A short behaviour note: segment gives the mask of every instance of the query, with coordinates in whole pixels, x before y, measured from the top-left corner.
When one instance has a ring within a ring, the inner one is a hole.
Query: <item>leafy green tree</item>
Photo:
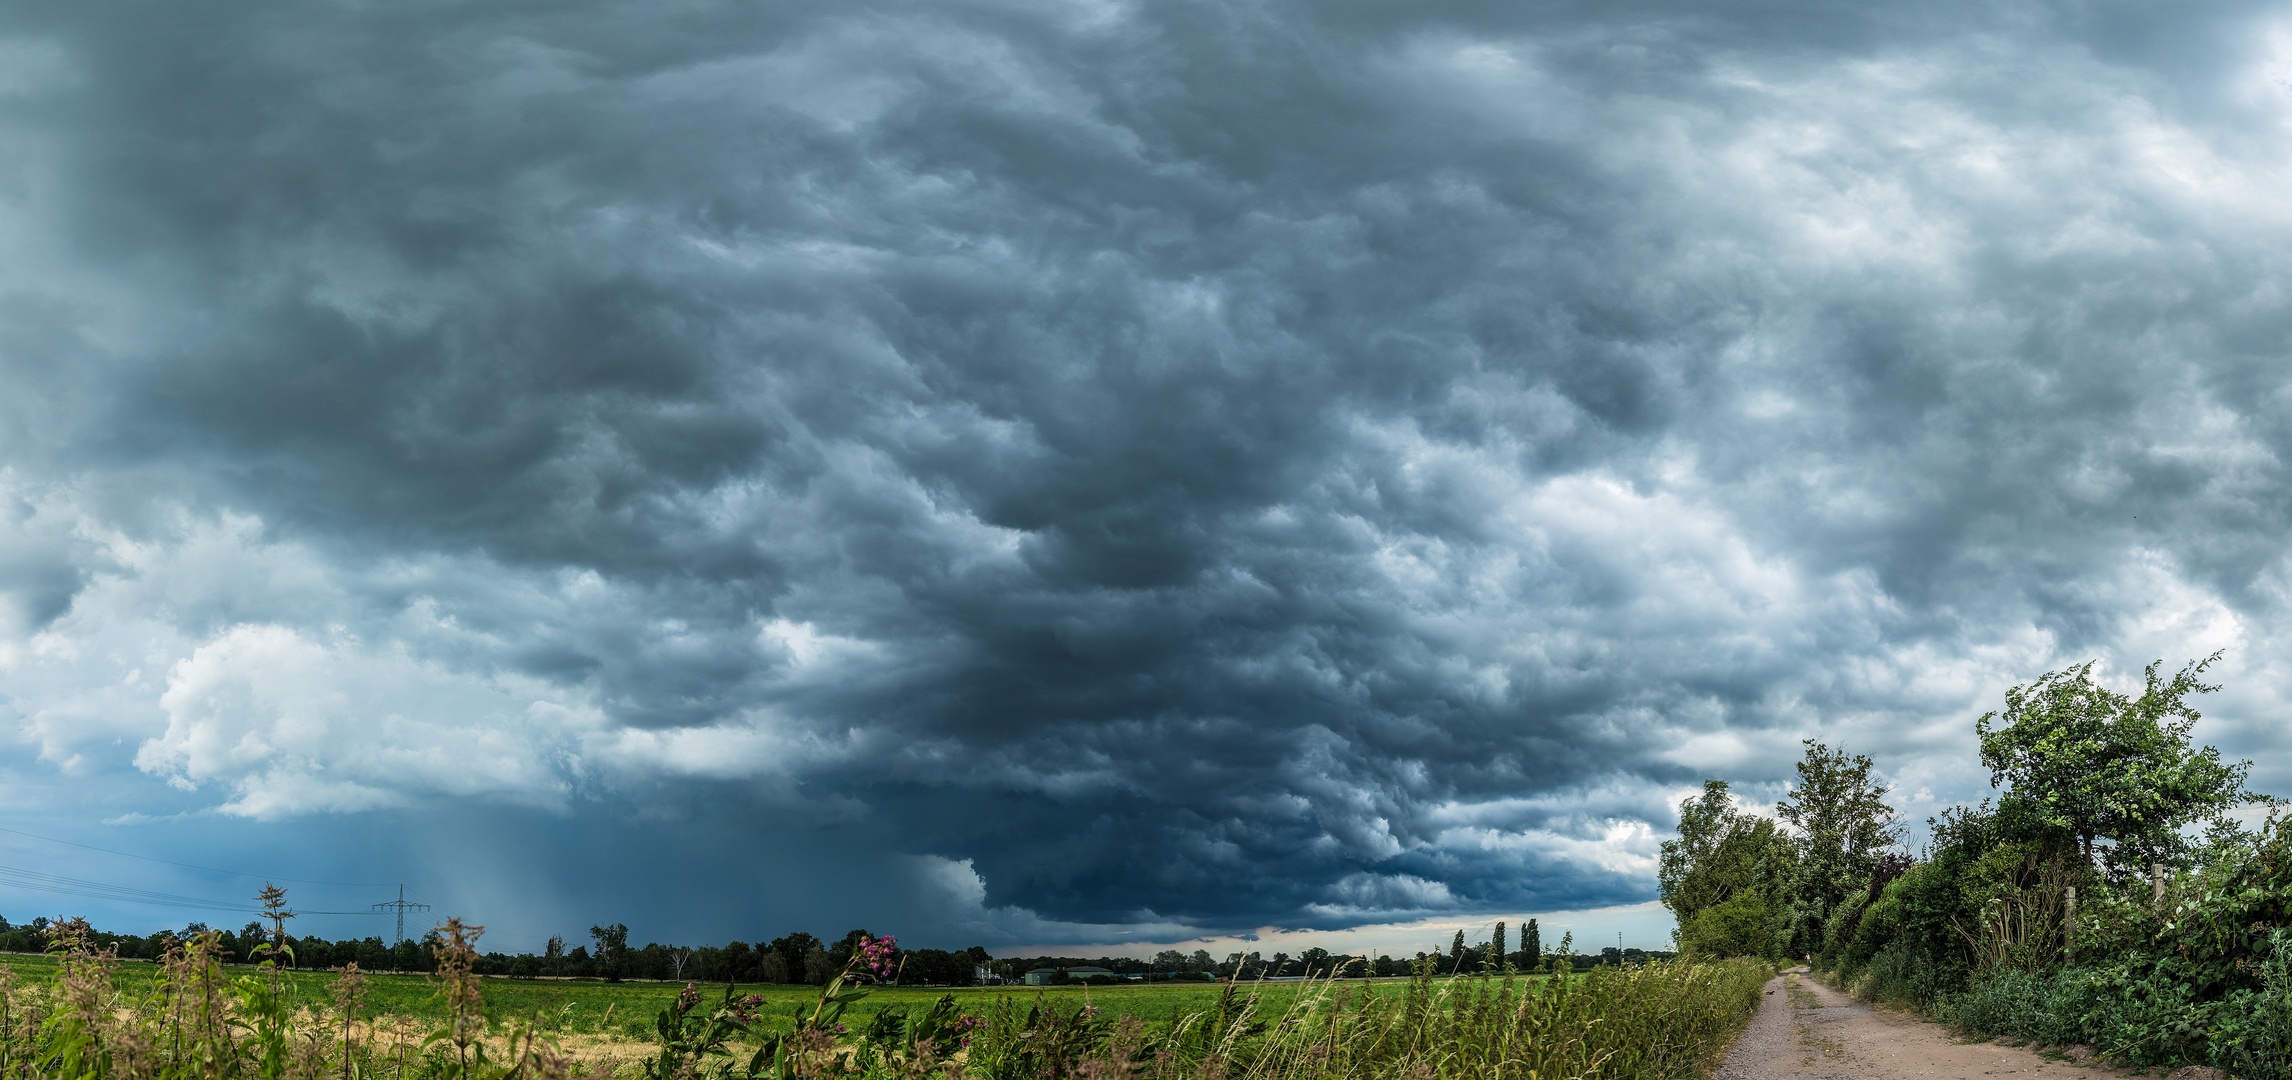
[[[1702,797],[1681,803],[1677,839],[1662,842],[1659,864],[1659,897],[1683,927],[1698,911],[1724,898],[1711,893],[1723,885],[1709,873],[1719,847],[1743,816],[1730,799],[1727,781],[1706,780]]]
[[[1885,850],[1898,842],[1900,826],[1896,812],[1882,800],[1890,788],[1873,780],[1874,763],[1864,755],[1851,756],[1810,739],[1802,741],[1806,751],[1797,766],[1798,783],[1776,806],[1778,817],[1796,827],[1801,855],[1801,878],[1829,906],[1866,882]]]
[[[1883,801],[1890,788],[1874,780],[1874,764],[1867,756],[1849,754],[1808,738],[1797,772],[1797,783],[1776,806],[1778,816],[1793,827],[1794,864],[1787,879],[1773,895],[1776,900],[1769,914],[1780,952],[1795,956],[1821,952],[1823,929],[1830,915],[1848,895],[1863,891],[1886,850],[1899,842],[1900,822],[1894,810]]]
[[[2008,690],[2005,710],[1983,715],[1977,722],[1983,764],[1992,771],[1992,786],[2010,786],[2009,799],[2038,821],[2071,835],[2089,866],[2098,854],[2112,880],[2141,875],[2151,862],[2188,866],[2194,845],[2181,832],[2186,825],[2217,820],[2232,806],[2258,800],[2243,788],[2252,763],[2223,764],[2215,747],[2192,748],[2190,734],[2200,715],[2185,698],[2219,689],[2197,679],[2221,655],[2217,652],[2164,680],[2156,662],[2144,669],[2144,691],[2137,699],[2116,693],[2091,681],[2092,661]],[[2112,843],[2097,854],[2096,840]]]
[[[1725,781],[1707,780],[1703,795],[1682,803],[1678,839],[1664,842],[1659,865],[1659,896],[1675,915],[1682,950],[1720,955],[1772,955],[1775,947],[1761,935],[1740,929],[1750,919],[1765,928],[1773,911],[1785,901],[1784,890],[1795,862],[1788,840],[1779,833],[1776,822],[1745,813],[1734,805]],[[1697,930],[1699,916],[1724,905],[1730,905],[1721,919],[1727,924],[1724,933]]]
[[[1662,844],[1659,865],[1659,896],[1683,925],[1703,909],[1726,901],[1736,892],[1753,884],[1755,866],[1773,845],[1774,823],[1745,813],[1734,805],[1727,782],[1707,779],[1702,797],[1682,802],[1678,838]]]
[[[799,931],[773,940],[764,948],[780,959],[775,971],[781,976],[776,979],[767,974],[767,982],[809,982],[807,959],[811,952],[822,947],[822,943],[810,933]]]
[[[825,948],[818,944],[813,944],[803,956],[801,967],[802,977],[806,983],[816,985],[826,985],[843,966],[833,961]]]
[[[622,924],[592,926],[590,933],[596,946],[595,955],[596,973],[609,982],[618,982],[622,978],[626,961],[628,928]]]

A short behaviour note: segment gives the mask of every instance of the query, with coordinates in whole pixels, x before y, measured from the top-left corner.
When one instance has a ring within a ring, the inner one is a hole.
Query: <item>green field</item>
[[[157,1070],[64,1070],[87,1080],[331,1074],[338,1067],[374,1080],[432,1080],[446,1075],[564,1077],[576,1071],[599,1080],[692,1076],[711,1061],[733,1067],[727,1076],[842,1075],[886,1080],[1004,1076],[1135,1075],[1149,1060],[1164,1075],[1202,1080],[1235,1075],[1301,1080],[1421,1076],[1638,1078],[1680,1080],[1702,1075],[1756,1007],[1773,966],[1762,962],[1668,963],[1602,968],[1559,982],[1537,977],[1526,996],[1517,982],[1481,978],[1262,983],[1235,988],[1247,1005],[1217,1009],[1228,988],[1210,984],[878,990],[834,1019],[781,1040],[818,998],[815,987],[743,987],[763,998],[762,1023],[747,1031],[677,1022],[668,1039],[656,1041],[653,1021],[683,989],[679,984],[482,980],[483,1022],[465,994],[451,1017],[434,981],[421,975],[373,975],[364,1024],[333,1024],[329,974],[193,967],[184,973],[180,996],[160,996],[153,964],[109,964],[83,953],[70,981],[55,958],[0,955],[10,980],[11,1023],[0,1026],[0,1061],[59,1062],[90,1047],[124,1046],[157,1058]],[[970,1020],[939,1016],[918,1024],[934,1002],[950,993]]]
[[[682,984],[646,982],[605,983],[593,980],[516,980],[488,977],[482,982],[489,1020],[499,1025],[532,1022],[551,1033],[603,1035],[640,1040],[653,1038],[653,1017],[679,994]],[[956,994],[967,1012],[984,1015],[1001,998],[1015,999],[1021,1004],[1046,996],[1062,1001],[1083,998],[1113,1014],[1161,1023],[1215,1005],[1223,987],[1205,982],[1096,987],[880,988],[848,1011],[859,1019],[887,1007],[918,1012],[945,994]],[[370,974],[369,1012],[428,1019],[444,1016],[435,981],[424,975]],[[738,992],[763,996],[764,1029],[786,1030],[817,1001],[818,987],[782,985],[742,985]],[[0,955],[0,963],[25,982],[45,985],[56,977],[59,963],[49,956]],[[314,1009],[327,1007],[326,986],[335,976],[316,972],[286,973],[295,997]],[[116,983],[131,994],[148,988],[157,969],[151,963],[121,962]],[[1259,986],[1260,1007],[1277,1010],[1286,1006],[1301,984],[1280,981]],[[1382,993],[1402,987],[1406,979],[1381,979],[1345,983]],[[232,976],[253,975],[255,968],[232,967]],[[705,988],[712,998],[723,990],[719,984]]]

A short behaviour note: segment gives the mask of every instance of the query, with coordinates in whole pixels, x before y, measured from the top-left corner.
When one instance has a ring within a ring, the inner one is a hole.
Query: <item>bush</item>
[[[1959,984],[1959,973],[1935,962],[1915,949],[1910,943],[1897,941],[1878,952],[1848,983],[1857,995],[1871,1000],[1898,1002],[1925,1012],[1933,1012]]]
[[[1768,910],[1757,893],[1744,889],[1727,901],[1701,910],[1679,934],[1680,952],[1698,958],[1754,957],[1773,959],[1773,935],[1770,930]]]
[[[1866,892],[1856,891],[1845,897],[1830,913],[1824,923],[1815,963],[1818,968],[1824,970],[1834,969],[1845,959],[1847,947],[1851,944],[1868,899]]]
[[[1946,999],[1937,1011],[1964,1034],[1977,1038],[2015,1038],[2043,1045],[2066,1045],[2092,1042],[2085,1019],[2098,1005],[2093,979],[2085,971],[2074,969],[2046,972],[1999,969],[1974,984],[1968,991]]]
[[[2031,1038],[2042,1027],[2052,979],[2024,971],[2000,970],[1949,1001],[1942,1014],[1964,1034],[1977,1038]]]
[[[2215,1014],[2216,1027],[2212,1043],[2212,1064],[2247,1080],[2292,1080],[2292,940],[2281,927],[2268,934],[2270,956],[2262,965],[2262,988],[2238,991],[2225,1000]]]
[[[2207,1014],[2213,1010],[2200,1001],[2192,985],[2174,975],[2169,964],[2157,965],[2139,978],[2104,977],[2094,980],[2101,991],[2087,1017],[2088,1041],[2102,1054],[2135,1066],[2179,1065],[2206,1059]]]

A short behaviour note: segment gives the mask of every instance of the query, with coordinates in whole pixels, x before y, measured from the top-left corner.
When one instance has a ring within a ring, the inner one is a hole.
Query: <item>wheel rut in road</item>
[[[2118,1070],[2047,1059],[2027,1048],[1960,1041],[1939,1025],[1876,1009],[1816,981],[1800,967],[1769,981],[1752,1023],[1716,1075],[1716,1080],[1945,1080],[1985,1078],[2090,1078],[2123,1074]]]

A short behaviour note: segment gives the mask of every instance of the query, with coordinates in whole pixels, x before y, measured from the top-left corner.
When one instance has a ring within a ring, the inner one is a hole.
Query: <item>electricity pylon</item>
[[[404,942],[404,916],[408,910],[428,912],[430,905],[407,901],[404,897],[404,886],[400,884],[398,900],[373,904],[372,909],[377,912],[388,910],[396,912],[396,935],[393,942],[393,949]]]

